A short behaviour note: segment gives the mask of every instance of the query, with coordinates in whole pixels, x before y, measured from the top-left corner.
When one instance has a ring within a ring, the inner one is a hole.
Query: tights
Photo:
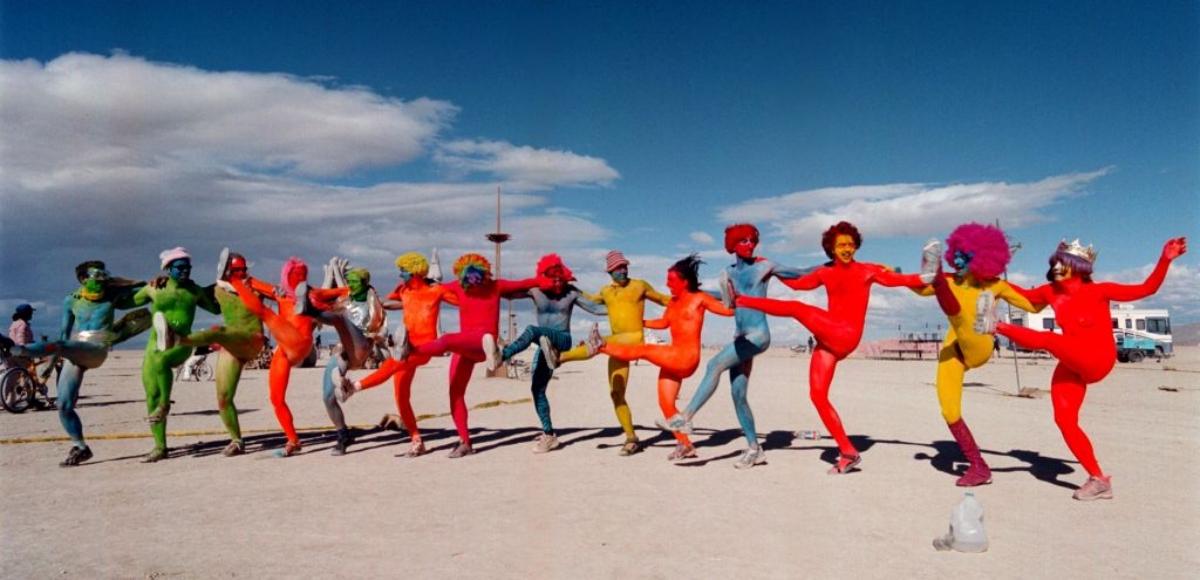
[[[1165,278],[1171,260],[1164,256],[1145,282],[1134,285],[1086,282],[1075,276],[1026,291],[1019,290],[1036,307],[1052,306],[1062,333],[1039,331],[999,322],[996,331],[1024,348],[1048,351],[1060,361],[1051,378],[1051,393],[1055,421],[1068,447],[1091,477],[1104,477],[1090,440],[1079,424],[1079,413],[1089,385],[1105,378],[1115,364],[1116,352],[1110,325],[1110,300],[1133,301],[1155,294]]]
[[[851,354],[861,341],[872,284],[918,288],[925,286],[916,275],[901,275],[893,273],[878,265],[852,261],[848,262],[836,261],[797,279],[784,281],[791,289],[810,290],[825,285],[829,303],[829,311],[798,301],[788,301],[738,295],[737,306],[758,310],[774,316],[790,316],[806,327],[815,337],[817,345],[811,358],[809,373],[810,399],[823,423],[838,445],[840,453],[847,456],[857,455],[857,451],[847,436],[839,416],[829,399],[829,392],[838,362]]]
[[[295,313],[295,299],[287,296],[278,297],[279,314],[265,306],[257,294],[239,280],[229,280],[248,310],[263,321],[278,344],[272,356],[268,374],[270,399],[277,419],[289,442],[294,445],[299,445],[299,439],[295,430],[292,413],[286,402],[286,395],[292,367],[300,364],[308,355],[313,347],[313,333],[315,321],[311,317]]]

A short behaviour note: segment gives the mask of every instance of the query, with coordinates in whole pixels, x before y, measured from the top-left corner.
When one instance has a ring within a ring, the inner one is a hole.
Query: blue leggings
[[[534,358],[531,392],[536,412],[541,423],[543,432],[549,434],[554,433],[551,417],[549,401],[546,392],[549,382],[554,374],[545,361],[540,347]],[[541,326],[528,326],[518,338],[504,348],[503,355],[505,360],[524,350],[543,336],[548,337],[555,348],[564,351],[570,349],[572,345],[572,340],[569,332]]]
[[[335,368],[341,367],[342,374],[346,373],[345,360],[342,355],[335,355],[330,358],[325,368],[323,379],[323,389],[322,394],[325,407],[328,415],[337,430],[347,430],[347,428],[342,410],[336,399],[335,394],[336,385],[334,385],[332,374]]]
[[[720,376],[724,371],[729,370],[731,384],[731,393],[737,417],[745,438],[752,448],[758,445],[756,426],[747,398],[748,383],[752,368],[753,358],[766,350],[769,345],[769,338],[749,337],[739,337],[725,347],[708,362],[705,375],[692,399],[685,410],[685,415],[691,419],[709,399],[715,391],[719,383]]]
[[[61,424],[75,446],[81,448],[87,447],[84,439],[82,422],[75,410],[85,369],[69,361],[64,361],[56,386],[56,403]]]

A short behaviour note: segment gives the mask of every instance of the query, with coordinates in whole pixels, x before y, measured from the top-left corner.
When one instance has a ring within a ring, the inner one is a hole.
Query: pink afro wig
[[[296,270],[300,268],[307,270],[307,266],[305,262],[299,258],[292,256],[285,261],[281,269],[281,286],[288,297],[295,298],[294,291],[294,286],[289,283],[290,275]]]
[[[563,262],[559,255],[552,253],[541,257],[536,267],[536,273],[539,277],[545,275],[547,271],[556,267],[560,268],[566,281],[574,281],[575,279],[572,272]]]
[[[1005,270],[1011,258],[1008,242],[1002,230],[993,226],[971,222],[956,227],[947,240],[947,247],[944,257],[948,263],[953,264],[955,251],[961,251],[971,256],[967,269],[976,279],[991,279],[999,277]]]

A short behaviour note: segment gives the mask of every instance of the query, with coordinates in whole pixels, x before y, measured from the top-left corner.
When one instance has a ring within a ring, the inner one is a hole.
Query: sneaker
[[[152,325],[155,331],[156,337],[156,347],[158,351],[164,351],[174,346],[175,340],[175,336],[162,312],[154,312],[152,315]]]
[[[666,419],[655,419],[656,425],[665,430],[673,432],[681,432],[690,435],[693,431],[693,426],[691,420],[687,418],[681,413],[678,413]]]
[[[533,449],[533,453],[546,453],[553,450],[558,449],[561,445],[555,434],[542,433],[536,440]]]
[[[143,458],[141,462],[144,463],[153,463],[167,458],[168,454],[166,449],[156,447]]]
[[[1111,476],[1103,476],[1099,477],[1090,477],[1073,495],[1073,499],[1081,501],[1090,501],[1100,499],[1113,499],[1111,480]]]
[[[76,466],[92,458],[93,454],[89,447],[86,446],[81,448],[76,446],[72,446],[68,454],[67,458],[60,462],[60,467],[67,467]]]
[[[941,258],[941,242],[937,239],[929,239],[922,249],[921,272],[919,276],[922,282],[926,284],[932,284],[940,268]]]
[[[589,357],[594,356],[599,352],[604,343],[603,337],[601,336],[598,328],[598,324],[594,323],[589,333],[585,343]]]
[[[857,454],[848,456],[840,453],[836,464],[826,474],[833,475],[847,474],[854,468],[862,462],[861,454]]]
[[[334,380],[337,381],[337,387],[335,390],[335,397],[339,403],[344,403],[361,388],[355,381],[351,381],[340,369],[334,368]]]
[[[216,280],[221,281],[226,281],[228,278],[228,269],[230,258],[230,249],[226,247],[222,249],[219,255],[216,272],[217,271]]]
[[[997,321],[997,313],[996,309],[997,303],[993,294],[989,291],[985,291],[980,294],[976,304],[976,313],[973,327],[976,334],[994,334]]]
[[[555,370],[559,365],[559,351],[552,343],[549,337],[543,335],[539,340],[539,345],[543,359],[551,371]]]
[[[332,455],[337,456],[342,456],[346,454],[347,449],[354,441],[354,437],[348,429],[339,429],[337,435],[337,441],[331,452]]]
[[[488,371],[491,372],[496,370],[500,366],[501,360],[499,349],[495,336],[489,333],[482,336],[481,345],[485,358],[485,364]]]
[[[735,469],[746,469],[766,463],[765,452],[760,446],[749,448],[745,450],[734,465]]]
[[[463,457],[475,453],[471,445],[465,442],[460,442],[448,456],[451,459]]]
[[[412,441],[408,450],[404,455],[405,457],[412,458],[418,457],[428,452],[427,451],[422,440],[418,439]]]
[[[630,456],[642,452],[643,450],[641,442],[635,439],[636,440],[627,440],[622,446],[619,451],[619,456]]]
[[[694,446],[677,443],[672,453],[667,458],[668,461],[679,461],[684,459],[697,458],[698,456],[695,450]]]
[[[294,311],[295,315],[304,315],[311,311],[308,294],[308,286],[307,282],[301,282],[295,287],[294,292],[296,297]]]
[[[735,308],[736,296],[733,283],[729,275],[727,270],[722,270],[718,280],[718,285],[720,290],[721,300],[723,304],[726,308]]]
[[[222,451],[222,455],[226,457],[232,457],[244,454],[245,452],[245,447],[243,442],[239,440],[235,441],[231,441]]]
[[[276,450],[275,455],[277,457],[283,458],[290,457],[297,454],[301,451],[301,444],[298,442],[294,442],[288,441],[283,449]]]

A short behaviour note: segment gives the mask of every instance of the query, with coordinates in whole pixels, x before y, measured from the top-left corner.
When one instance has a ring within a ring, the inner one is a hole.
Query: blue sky
[[[713,239],[731,219],[754,219],[765,231],[764,253],[786,263],[816,263],[821,224],[843,218],[860,223],[867,240],[859,258],[914,268],[923,239],[944,236],[960,221],[1000,219],[1024,246],[1011,267],[1017,280],[1036,282],[1057,239],[1080,237],[1100,248],[1099,272],[1134,280],[1156,257],[1166,236],[1197,233],[1200,214],[1200,14],[1195,3],[999,3],[985,7],[952,3],[537,3],[256,3],[0,3],[0,51],[6,71],[1,96],[3,181],[1,305],[30,300],[52,306],[71,285],[70,266],[97,253],[126,275],[150,275],[159,249],[183,243],[204,262],[224,244],[246,248],[270,280],[288,253],[320,263],[336,252],[368,265],[390,283],[389,254],[436,245],[449,254],[483,247],[470,241],[486,230],[486,192],[500,184],[509,195],[514,266],[522,276],[541,252],[560,250],[589,287],[604,281],[598,257],[613,246],[638,256],[634,273],[661,284],[664,265],[689,250],[703,251],[713,267],[726,261]],[[1177,322],[1200,321],[1200,269],[1193,254],[1181,260],[1157,303],[1172,307]],[[899,321],[936,321],[935,307],[891,290],[875,292],[876,337]],[[774,325],[786,337],[804,335],[791,323]],[[728,327],[715,323],[708,335],[717,342]]]

